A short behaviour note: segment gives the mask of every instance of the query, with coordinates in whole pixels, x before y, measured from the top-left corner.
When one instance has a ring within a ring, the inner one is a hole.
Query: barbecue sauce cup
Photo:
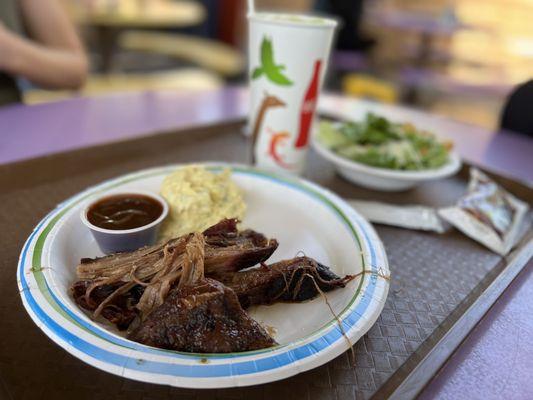
[[[168,205],[162,197],[153,193],[142,191],[130,191],[126,192],[111,193],[104,195],[91,202],[81,212],[80,216],[83,223],[88,227],[102,252],[106,254],[133,251],[145,246],[154,244],[161,224],[168,214]]]

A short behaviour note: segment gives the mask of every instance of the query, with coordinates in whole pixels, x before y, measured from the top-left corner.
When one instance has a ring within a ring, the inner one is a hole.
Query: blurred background
[[[326,90],[387,103],[405,104],[491,129],[497,126],[502,106],[512,87],[533,78],[533,0],[304,0],[256,0],[258,10],[277,10],[335,15],[342,21],[343,27],[338,36],[326,84]],[[215,89],[228,85],[247,84],[245,0],[60,0],[79,31],[90,58],[90,77],[80,91],[48,91],[24,84],[24,102],[31,104],[77,96],[157,89],[180,91]]]

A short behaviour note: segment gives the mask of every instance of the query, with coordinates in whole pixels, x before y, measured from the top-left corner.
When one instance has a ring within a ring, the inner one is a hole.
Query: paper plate
[[[95,322],[76,305],[69,294],[69,286],[76,280],[75,267],[81,258],[101,255],[89,231],[80,221],[79,211],[88,200],[109,190],[147,190],[157,192],[165,176],[180,166],[170,166],[140,171],[108,181],[84,191],[61,204],[39,223],[25,244],[19,260],[17,279],[24,306],[34,321],[53,341],[78,358],[105,371],[139,381],[193,388],[217,388],[258,384],[282,379],[323,364],[344,352],[371,327],[382,310],[390,283],[382,277],[389,275],[387,259],[381,242],[372,227],[355,211],[336,195],[312,183],[299,179],[279,176],[243,166],[220,164],[205,164],[208,168],[216,172],[227,166],[233,170],[233,179],[243,190],[248,209],[243,225],[278,239],[281,245],[267,263],[293,257],[303,253],[328,266],[339,275],[363,273],[344,288],[327,293],[327,299],[342,325],[336,320],[322,296],[304,303],[263,306],[249,310],[252,317],[272,331],[279,346],[252,352],[221,354],[194,354],[157,349],[133,342],[107,324]]]

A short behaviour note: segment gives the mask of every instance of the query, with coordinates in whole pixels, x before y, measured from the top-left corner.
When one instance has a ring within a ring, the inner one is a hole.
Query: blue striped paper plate
[[[328,266],[339,275],[363,273],[344,288],[327,293],[328,301],[339,321],[334,316],[322,297],[300,304],[285,303],[258,307],[249,310],[252,317],[272,331],[279,346],[252,352],[221,354],[193,354],[158,349],[132,342],[108,324],[94,321],[75,304],[69,293],[69,286],[76,280],[75,267],[81,258],[101,255],[90,233],[79,220],[80,209],[91,199],[111,190],[147,190],[157,192],[165,176],[180,166],[176,165],[140,171],[113,179],[92,187],[60,204],[37,225],[23,247],[18,264],[17,279],[24,306],[34,321],[53,341],[78,358],[95,367],[114,374],[141,381],[190,388],[217,388],[258,384],[282,379],[319,366],[344,352],[369,330],[381,312],[387,295],[389,268],[383,245],[370,224],[340,198],[331,192],[305,180],[263,172],[249,167],[219,163],[204,164],[215,172],[225,168],[232,168],[232,177],[243,191],[247,207],[247,213],[242,225],[279,239],[280,246],[268,262],[289,258],[303,253]]]

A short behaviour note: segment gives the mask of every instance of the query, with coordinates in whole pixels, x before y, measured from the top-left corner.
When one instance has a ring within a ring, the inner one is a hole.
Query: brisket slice
[[[269,266],[265,265],[245,271],[220,273],[216,275],[216,279],[234,291],[243,309],[255,305],[267,305],[279,302],[302,302],[318,296],[317,284],[322,292],[327,292],[343,286],[354,278],[350,275],[340,278],[327,267],[308,257],[299,257],[282,261]],[[143,286],[135,286],[131,290],[116,298],[110,306],[105,308],[102,315],[115,324],[120,329],[125,330],[136,314],[136,310],[130,307],[137,303],[144,290]],[[90,308],[85,302],[82,289],[89,284],[81,281],[74,285],[74,297],[79,306],[93,311],[96,307]],[[111,293],[113,289],[105,285],[92,292],[91,299],[98,304],[105,298],[105,294]],[[77,291],[78,285],[82,288]]]
[[[133,319],[144,311],[149,311],[164,300],[165,291],[158,302],[149,290],[150,297],[146,297],[139,303],[146,287],[132,283],[132,276],[148,285],[166,271],[168,264],[164,254],[183,254],[189,235],[185,235],[179,238],[173,239],[164,244],[147,247],[128,253],[119,253],[93,259],[86,258],[81,260],[77,270],[79,280],[72,285],[71,290],[72,295],[78,305],[86,310],[95,312],[100,304],[118,289],[122,293],[116,293],[98,313],[122,330],[126,330]],[[205,268],[209,276],[250,267],[268,259],[278,246],[278,242],[252,230],[238,231],[236,219],[225,219],[203,232],[205,243]],[[175,270],[181,267],[177,264]]]
[[[134,341],[151,346],[179,351],[203,353],[222,353],[248,351],[270,347],[276,344],[266,331],[243,310],[234,292],[219,282],[204,277],[204,237],[197,233],[186,247],[186,259],[180,281],[167,297],[162,305],[156,308],[128,337]]]
[[[154,310],[140,326],[130,335],[130,339],[149,346],[186,352],[207,353],[222,353],[248,351],[270,347],[277,344],[260,325],[245,313],[240,305],[237,297],[233,291],[219,282],[206,277],[201,283],[172,291],[163,304]]]
[[[318,295],[317,285],[323,293],[343,286],[355,277],[349,275],[341,278],[335,274],[327,267],[308,257],[298,257],[293,259],[281,261],[271,265],[261,265],[261,267],[238,272],[221,274],[217,276],[218,280],[233,290],[237,296],[243,308],[247,308],[254,305],[267,305],[281,301],[300,302],[314,298]]]
[[[222,271],[235,271],[253,266],[268,259],[278,246],[278,242],[252,230],[237,231],[237,219],[225,219],[204,231],[206,247],[205,254],[205,268],[208,273],[215,274]],[[77,275],[80,280],[87,280],[127,276],[135,267],[135,275],[141,279],[149,278],[159,271],[164,255],[164,249],[182,251],[187,235],[178,238],[172,239],[165,243],[142,248],[133,252],[111,254],[103,257],[95,258],[82,258],[77,268]]]

